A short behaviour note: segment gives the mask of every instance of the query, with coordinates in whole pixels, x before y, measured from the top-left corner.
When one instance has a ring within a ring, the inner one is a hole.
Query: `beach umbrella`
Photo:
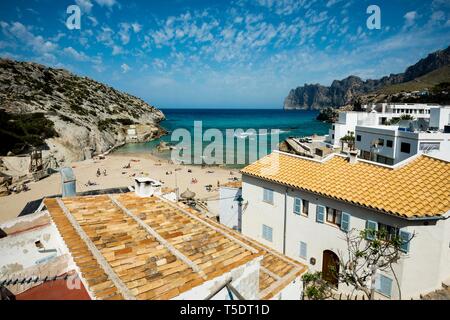
[[[180,197],[184,199],[189,199],[187,200],[193,199],[196,195],[197,194],[189,190],[189,188],[181,194]]]

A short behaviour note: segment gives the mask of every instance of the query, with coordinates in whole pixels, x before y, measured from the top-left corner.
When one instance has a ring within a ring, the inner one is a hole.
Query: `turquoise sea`
[[[300,137],[314,134],[323,135],[328,133],[329,125],[316,120],[317,111],[285,111],[281,109],[165,109],[166,120],[160,124],[170,133],[158,140],[146,143],[134,144],[128,144],[115,151],[115,153],[151,153],[165,159],[181,159],[185,148],[179,148],[175,151],[157,152],[154,148],[162,141],[177,145],[181,140],[172,141],[172,134],[178,129],[186,129],[190,133],[192,141],[191,150],[191,158],[208,159],[208,152],[199,154],[199,149],[205,151],[208,145],[212,146],[211,141],[203,141],[201,148],[194,148],[194,121],[201,121],[203,134],[207,129],[216,129],[223,134],[223,161],[229,167],[240,167],[265,154],[269,153],[273,149],[272,142],[279,138],[280,142],[291,136]],[[234,163],[226,162],[226,156],[234,153]],[[227,132],[227,129],[243,129],[243,132]],[[212,152],[213,157],[220,157],[220,153]],[[239,148],[244,142],[245,148]],[[247,131],[251,128],[255,131]],[[256,153],[255,145],[258,151]]]

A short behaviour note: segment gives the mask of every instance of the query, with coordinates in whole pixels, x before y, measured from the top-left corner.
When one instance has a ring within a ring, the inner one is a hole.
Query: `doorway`
[[[322,278],[330,284],[337,288],[339,283],[337,275],[339,272],[339,259],[337,255],[332,251],[326,249],[323,253],[322,277]]]

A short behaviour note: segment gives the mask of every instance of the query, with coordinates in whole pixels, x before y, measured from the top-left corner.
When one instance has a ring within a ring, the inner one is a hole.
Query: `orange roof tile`
[[[176,205],[157,197],[141,198],[130,193],[112,197],[106,195],[57,199],[46,199],[45,204],[87,283],[87,289],[98,299],[113,299],[126,297],[129,293],[135,299],[170,299],[206,281],[221,275],[264,254],[263,263],[268,252],[250,241],[198,214],[193,210],[180,208]],[[271,265],[265,267],[278,274],[274,281],[278,286],[273,286],[264,295],[269,297],[283,288],[288,283],[280,283],[293,276],[287,271],[303,272],[307,268],[301,264],[288,259],[277,261],[271,259]],[[270,286],[263,283],[265,289]],[[82,235],[87,235],[87,241]],[[103,264],[106,260],[107,268]]]
[[[240,170],[242,174],[251,176],[343,201],[383,212],[408,218],[441,216],[450,210],[450,162],[422,155],[397,168],[389,168],[361,161],[351,165],[345,158],[336,155],[323,162],[312,161],[287,154],[275,152]]]

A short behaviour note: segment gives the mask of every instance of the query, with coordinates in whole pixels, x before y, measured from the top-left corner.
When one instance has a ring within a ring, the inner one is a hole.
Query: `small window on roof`
[[[410,143],[402,142],[401,145],[401,150],[399,150],[403,153],[407,153],[409,154],[411,150],[411,146]]]

